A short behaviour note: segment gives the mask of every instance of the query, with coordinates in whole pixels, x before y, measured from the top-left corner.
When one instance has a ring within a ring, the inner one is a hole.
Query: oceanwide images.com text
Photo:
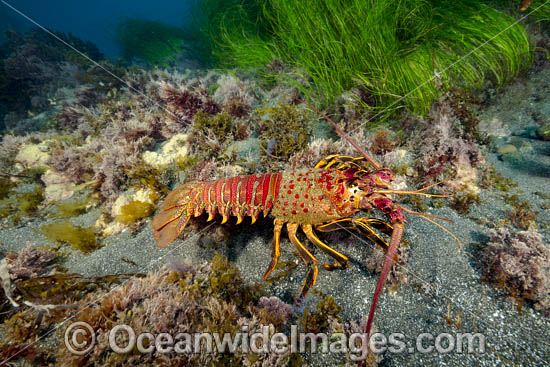
[[[342,333],[306,333],[298,332],[298,325],[291,325],[290,336],[283,333],[272,333],[269,326],[262,326],[258,332],[251,332],[246,325],[241,327],[239,332],[222,334],[216,333],[178,333],[174,335],[167,333],[152,334],[148,332],[136,334],[132,327],[119,323],[108,332],[109,347],[116,353],[125,354],[136,350],[142,353],[180,353],[184,354],[199,353],[276,353],[281,354],[298,352],[321,353],[340,353],[349,354],[351,359],[356,361],[366,359],[368,348],[375,353],[451,353],[484,353],[486,344],[484,335],[477,333],[444,333],[436,335],[425,333],[417,335],[413,342],[407,344],[408,338],[402,333],[392,333],[388,335],[377,333],[370,335],[366,349],[367,338],[365,333],[354,333],[349,335]],[[75,322],[67,328],[64,337],[65,345],[71,353],[83,355],[91,351],[96,343],[96,334],[91,326],[83,322]]]

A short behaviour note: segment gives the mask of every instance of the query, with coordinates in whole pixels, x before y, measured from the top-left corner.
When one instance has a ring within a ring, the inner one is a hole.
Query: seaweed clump
[[[468,214],[470,210],[471,205],[476,204],[480,204],[481,202],[479,195],[469,192],[463,193],[456,193],[453,197],[452,202],[451,200],[450,206],[460,214]]]
[[[395,136],[391,136],[391,132],[386,128],[382,128],[375,133],[373,137],[371,146],[369,150],[375,154],[384,154],[393,151],[399,144],[399,139]]]
[[[3,176],[0,176],[0,200],[4,199],[5,198],[9,195],[11,191],[16,185],[9,179]]]
[[[544,243],[541,235],[535,232],[525,231],[514,232],[505,228],[490,230],[490,240],[482,254],[482,263],[484,267],[485,279],[495,283],[510,294],[520,305],[525,301],[531,302],[535,309],[548,313],[550,312],[550,246]]]
[[[59,202],[54,202],[55,210],[52,216],[59,218],[66,218],[75,217],[85,213],[87,209],[88,204],[88,200],[81,200],[83,201],[75,200]]]
[[[342,311],[342,307],[338,305],[333,297],[329,295],[325,295],[318,291],[317,290],[321,297],[316,306],[312,311],[307,305],[300,320],[302,325],[307,332],[319,333],[324,332],[332,332],[334,324],[343,322],[340,316],[340,312]]]
[[[480,186],[487,189],[488,189],[493,187],[501,191],[508,192],[511,188],[515,188],[519,185],[514,181],[497,172],[494,166],[489,166],[482,170],[481,169]]]
[[[183,90],[178,89],[166,83],[162,85],[161,94],[162,98],[165,102],[171,118],[176,122],[187,125],[198,112],[203,112],[210,116],[216,114],[222,110],[222,107],[209,96],[207,91],[201,88],[197,88],[197,90],[189,90],[186,88]]]
[[[78,308],[77,302],[87,295],[98,290],[98,288],[107,289],[114,284],[120,284],[123,280],[127,280],[130,276],[123,274],[89,278],[82,277],[78,274],[55,273],[50,275],[40,276],[33,276],[29,279],[14,277],[13,272],[22,268],[13,266],[8,259],[8,271],[13,280],[13,285],[6,290],[11,294],[12,307],[1,315],[6,318],[4,323],[6,334],[0,344],[0,348],[5,359],[24,358],[35,366],[42,366],[55,365],[54,343],[45,342],[40,344],[41,339],[46,339],[59,323],[71,316]],[[44,261],[44,256],[50,256],[42,253],[26,267],[36,267],[39,263],[43,265],[41,274],[52,271],[52,264]],[[31,353],[17,353],[22,349],[33,345],[41,346]]]
[[[41,226],[39,232],[41,233],[52,242],[57,242],[70,244],[74,248],[84,253],[90,253],[102,246],[98,242],[95,233],[91,228],[87,228],[76,225],[68,221],[64,221],[62,222],[56,222]]]
[[[24,280],[43,275],[51,270],[50,265],[52,265],[56,257],[55,253],[52,251],[36,248],[27,242],[27,246],[17,253],[8,253],[6,256],[8,263],[8,270],[12,281],[20,280]]]
[[[154,273],[149,273],[146,277],[133,279],[110,291],[105,291],[99,301],[87,303],[91,300],[97,300],[98,294],[92,294],[81,302],[81,309],[87,311],[77,313],[75,321],[84,321],[98,331],[97,344],[93,351],[85,355],[76,355],[71,353],[61,344],[56,355],[57,366],[88,365],[98,364],[114,366],[127,365],[129,356],[114,353],[108,346],[108,331],[118,324],[128,324],[136,333],[149,332],[154,334],[167,333],[174,335],[181,333],[227,333],[233,335],[247,327],[250,333],[260,331],[260,311],[264,312],[267,306],[265,301],[260,302],[261,290],[256,286],[246,285],[236,268],[220,255],[216,255],[210,265],[198,267],[186,263],[176,264],[177,271],[164,270]],[[226,366],[259,365],[280,366],[287,365],[292,354],[260,353],[242,353],[239,349],[234,353],[221,353],[214,348],[211,353],[206,352],[205,346],[206,340],[202,340],[203,350],[199,353],[193,353],[193,342],[180,339],[179,346],[190,353],[178,353],[174,350],[163,353],[158,347],[151,353],[131,354],[133,365],[147,365],[160,364],[168,366],[186,365],[191,366]],[[281,330],[277,327],[270,327],[269,335]],[[155,340],[148,340],[149,345]]]
[[[260,138],[261,144],[266,156],[280,160],[288,160],[293,154],[306,148],[309,138],[309,133],[308,122],[309,114],[305,111],[300,110],[297,106],[291,105],[280,105],[277,107],[265,107],[256,111],[263,116],[259,123]]]
[[[515,226],[523,230],[527,230],[535,226],[534,220],[538,212],[533,210],[528,202],[520,202],[519,205],[515,206],[509,213],[510,220]]]
[[[231,141],[236,133],[236,126],[233,121],[232,117],[229,113],[224,111],[213,116],[211,116],[205,112],[199,111],[194,117],[194,121],[193,128],[201,141],[205,143],[212,142],[219,148],[222,145],[227,141]]]
[[[450,165],[455,173],[454,178],[446,184],[449,191],[456,192],[460,191],[475,195],[479,194],[479,187],[477,187],[477,167],[485,161],[480,147],[462,128],[454,110],[448,100],[444,99],[430,111],[431,122],[423,121],[424,126],[418,134],[413,133],[413,144],[420,147],[418,151],[419,157],[416,164],[425,184],[435,181]]]
[[[529,230],[537,228],[534,220],[538,212],[533,210],[531,206],[528,202],[521,201],[517,194],[509,195],[505,194],[503,197],[506,203],[512,206],[512,210],[509,211],[508,214],[510,221],[518,228],[524,230]]]
[[[14,193],[8,197],[0,201],[0,218],[6,218],[14,224],[20,223],[25,217],[37,215],[40,206],[43,202],[44,198],[44,191],[42,187],[38,186],[33,191],[27,192],[20,192]]]

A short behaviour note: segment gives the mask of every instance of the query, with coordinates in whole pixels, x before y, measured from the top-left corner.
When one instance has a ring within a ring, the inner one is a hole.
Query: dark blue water
[[[46,1],[30,0],[1,0],[0,5],[0,32],[3,38],[4,31],[8,29],[22,31],[33,27],[32,23],[8,7],[6,2],[43,26],[56,31],[70,32],[82,39],[91,41],[97,45],[104,54],[110,57],[116,57],[120,55],[120,51],[116,43],[115,33],[117,24],[126,18],[138,18],[144,20],[158,21],[175,26],[185,25],[189,20],[189,14],[193,0],[159,0],[155,1],[107,0],[85,1],[63,0]]]

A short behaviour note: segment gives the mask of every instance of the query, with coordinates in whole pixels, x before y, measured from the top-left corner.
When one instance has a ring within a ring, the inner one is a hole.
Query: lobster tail
[[[156,230],[152,236],[157,240],[156,247],[161,248],[165,247],[177,238],[181,233],[187,224],[191,216],[184,216],[180,214],[178,219],[173,220],[168,223],[159,230]]]
[[[153,218],[152,227],[154,231],[153,236],[157,241],[156,247],[165,247],[179,236],[187,224],[194,211],[191,199],[193,193],[198,191],[194,185],[182,185],[171,192],[166,198],[161,206],[158,214]]]

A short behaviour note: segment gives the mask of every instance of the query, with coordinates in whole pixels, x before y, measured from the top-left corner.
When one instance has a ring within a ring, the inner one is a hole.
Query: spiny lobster
[[[412,194],[441,197],[445,196],[423,193],[428,189],[444,181],[413,191],[391,190],[390,185],[395,175],[391,170],[384,168],[347,136],[340,127],[327,116],[312,108],[330,122],[339,134],[347,140],[361,153],[363,157],[353,157],[333,155],[321,160],[314,168],[257,175],[240,176],[207,182],[190,182],[177,187],[166,197],[152,223],[158,247],[165,247],[179,236],[192,217],[197,217],[206,212],[210,222],[218,212],[223,218],[221,223],[225,223],[231,215],[236,216],[238,225],[247,214],[254,224],[261,212],[265,216],[270,212],[274,218],[274,234],[271,262],[262,279],[266,280],[277,265],[280,254],[280,238],[282,227],[286,224],[290,240],[309,269],[304,283],[296,302],[301,302],[311,287],[315,285],[318,273],[318,261],[297,237],[297,231],[300,226],[309,241],[336,260],[335,264],[322,264],[326,270],[346,269],[350,259],[319,240],[314,230],[325,232],[341,229],[353,229],[361,231],[367,238],[386,249],[386,256],[372,301],[367,322],[366,333],[368,339],[378,300],[400,244],[406,220],[404,212],[418,215],[448,231],[439,224],[428,218],[448,219],[410,211],[389,198],[387,194]],[[372,209],[379,210],[389,218],[389,222],[367,217],[352,218],[360,210],[368,211]],[[390,236],[389,244],[377,231]]]

